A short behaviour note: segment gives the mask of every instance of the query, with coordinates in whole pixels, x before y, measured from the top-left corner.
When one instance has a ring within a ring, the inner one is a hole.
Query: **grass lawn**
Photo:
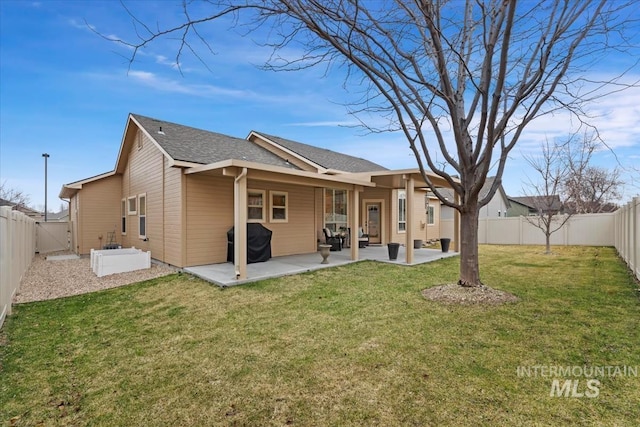
[[[555,255],[545,256],[541,247],[482,246],[481,271],[484,283],[517,295],[521,302],[497,307],[446,306],[423,299],[420,290],[457,279],[458,257],[414,267],[364,262],[222,290],[188,275],[175,275],[104,292],[17,306],[0,333],[0,420],[9,425],[257,425],[384,425],[637,425],[640,415],[640,375],[599,376],[598,397],[550,397],[553,379],[577,381],[576,393],[592,392],[584,376],[518,376],[517,367],[596,367],[611,366],[640,368],[640,300],[636,284],[612,248],[578,247],[553,247]]]

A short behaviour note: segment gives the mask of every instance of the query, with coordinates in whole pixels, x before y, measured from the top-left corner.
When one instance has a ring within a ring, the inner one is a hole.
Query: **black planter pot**
[[[449,248],[451,240],[450,238],[442,238],[440,239],[442,252],[445,253],[449,251]]]
[[[400,244],[398,243],[388,243],[388,249],[389,259],[392,260],[396,260],[397,258]]]

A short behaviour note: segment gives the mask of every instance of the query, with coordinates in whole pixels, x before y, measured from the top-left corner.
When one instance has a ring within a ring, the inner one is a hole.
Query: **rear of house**
[[[115,168],[110,172],[63,186],[60,196],[69,200],[74,250],[81,255],[111,243],[150,251],[154,259],[179,267],[227,262],[227,232],[236,224],[259,222],[272,231],[272,256],[279,256],[316,252],[318,242],[325,240],[321,229],[326,227],[338,232],[361,227],[370,235],[370,243],[404,242],[408,226],[414,239],[437,239],[436,203],[426,205],[427,193],[418,187],[413,191],[412,212],[407,212],[405,181],[420,180],[415,171],[394,173],[367,160],[252,131],[246,140],[132,114],[128,118]]]

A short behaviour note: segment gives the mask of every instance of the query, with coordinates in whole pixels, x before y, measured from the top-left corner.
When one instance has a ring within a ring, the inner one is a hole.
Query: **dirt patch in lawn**
[[[422,290],[422,294],[426,299],[439,302],[446,304],[471,305],[499,305],[507,303],[513,303],[519,301],[519,298],[512,294],[486,286],[476,287],[464,287],[457,284],[446,284]]]

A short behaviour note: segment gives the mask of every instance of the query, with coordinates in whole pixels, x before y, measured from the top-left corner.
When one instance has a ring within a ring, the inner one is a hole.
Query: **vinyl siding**
[[[182,186],[182,181],[183,177],[181,169],[169,167],[167,158],[164,162],[164,238],[163,244],[164,262],[179,267],[184,267],[182,258],[183,236],[182,228],[183,224],[182,207],[183,203]]]
[[[186,176],[187,234],[187,266],[191,266],[227,262],[227,232],[234,224],[233,211],[233,179],[195,174]],[[247,188],[265,191],[266,201],[266,221],[262,224],[273,232],[271,246],[273,256],[282,256],[316,251],[315,198],[315,189],[311,187],[270,183],[248,180]],[[288,197],[288,221],[283,223],[269,221],[269,197],[270,191],[286,192]]]
[[[317,251],[317,232],[314,218],[316,214],[315,191],[313,187],[262,182],[254,182],[249,180],[248,187],[254,189],[265,190],[267,199],[267,220],[263,225],[272,231],[272,256],[283,256],[295,254],[310,253]],[[288,221],[284,223],[269,221],[270,209],[270,202],[269,191],[287,192],[288,198]]]
[[[227,252],[227,232],[233,225],[234,220],[233,215],[233,178],[219,177],[195,174],[185,176],[186,182],[186,244],[187,248],[186,261],[186,266],[192,266],[226,262]]]
[[[163,239],[163,167],[164,157],[154,144],[141,133],[143,139],[141,149],[136,140],[131,146],[127,165],[123,174],[122,185],[122,198],[137,197],[146,193],[146,234],[148,241],[142,240],[139,236],[139,218],[138,213],[134,215],[127,215],[127,233],[123,240],[127,247],[134,246],[145,251],[151,251],[151,257],[161,261],[165,261]],[[135,212],[139,212],[139,204],[137,199]]]
[[[85,184],[80,192],[75,197],[78,204],[78,226],[79,234],[77,238],[78,253],[83,254],[89,254],[91,249],[101,249],[102,245],[108,243],[108,232],[115,232],[115,240],[120,244],[120,200],[121,176],[114,175],[106,178]]]

